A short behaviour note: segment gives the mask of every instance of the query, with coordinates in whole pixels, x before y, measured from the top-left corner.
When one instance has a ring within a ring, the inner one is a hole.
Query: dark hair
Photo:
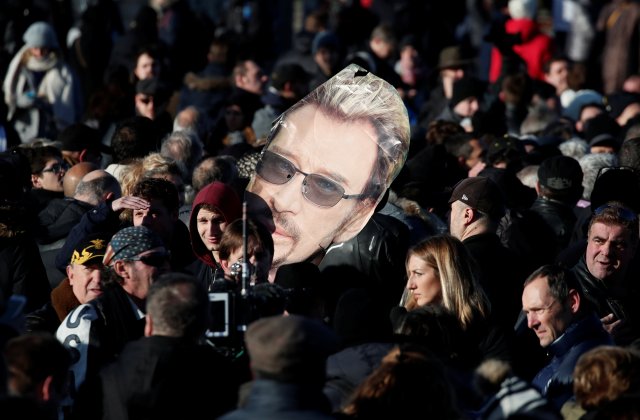
[[[470,157],[473,150],[472,146],[470,145],[470,141],[474,139],[473,135],[466,133],[457,133],[443,140],[443,142],[446,152],[456,157],[463,156],[465,159]]]
[[[157,148],[158,138],[155,126],[152,120],[145,117],[137,116],[122,121],[118,126],[112,138],[111,143],[114,163],[126,163],[130,160],[137,158],[142,158]]]
[[[372,372],[358,387],[354,392],[348,404],[342,411],[352,418],[409,418],[417,412],[428,418],[452,419],[461,417],[456,408],[455,395],[446,371],[440,362],[427,354],[421,349],[396,347],[383,359],[381,365]]]
[[[54,159],[62,160],[62,154],[60,150],[53,146],[38,146],[34,147],[27,147],[21,148],[21,152],[29,161],[32,174],[41,174],[46,165],[47,161]]]
[[[202,335],[206,328],[209,314],[208,307],[209,303],[207,294],[203,285],[190,275],[181,273],[165,273],[153,282],[149,290],[146,301],[146,313],[151,317],[155,334],[176,337],[183,337],[196,340]]]
[[[274,246],[271,234],[261,223],[248,220],[247,223],[248,247],[247,254],[255,254],[259,249],[263,252],[268,251],[273,254]],[[224,231],[220,240],[219,253],[220,260],[227,260],[233,251],[243,246],[243,230],[242,219],[237,219],[229,224]]]
[[[51,333],[29,333],[15,337],[7,342],[4,353],[8,371],[9,382],[13,384],[16,392],[23,397],[34,397],[39,383],[49,376],[52,376],[52,388],[59,392],[63,391],[67,375],[67,370],[71,362],[71,355]]]
[[[133,187],[131,195],[149,200],[155,199],[160,200],[170,213],[177,213],[179,208],[179,202],[178,191],[175,185],[171,182],[161,178],[147,178],[140,181]]]
[[[618,153],[619,163],[622,166],[626,166],[631,167],[637,170],[640,170],[640,137],[636,137],[624,141],[622,144]]]
[[[560,302],[565,302],[569,296],[570,289],[576,290],[581,297],[583,297],[581,289],[577,280],[571,272],[563,267],[553,264],[549,264],[540,267],[531,274],[524,282],[524,287],[540,277],[546,277],[550,292],[553,297]],[[584,299],[582,299],[581,304],[584,303]]]
[[[551,57],[545,61],[544,60],[543,67],[543,73],[548,74],[551,68],[551,65],[556,62],[563,61],[567,62],[568,65],[572,64],[570,60],[567,56],[559,54],[556,54]]]
[[[464,129],[458,124],[454,122],[450,121],[439,120],[435,120],[430,123],[427,130],[426,136],[426,140],[427,144],[441,144],[446,143],[447,139],[454,135],[464,133]]]
[[[30,163],[22,148],[16,147],[9,151],[0,153],[0,202],[10,201],[15,202],[22,200],[26,191],[30,189],[32,185],[31,180],[31,172]]]
[[[638,233],[639,231],[639,223],[638,218],[634,211],[629,209],[621,203],[616,201],[611,201],[595,210],[595,213],[589,222],[588,231],[590,233],[592,226],[596,223],[601,223],[608,226],[615,225],[623,227],[630,234],[630,238],[633,243],[637,243],[639,239]]]

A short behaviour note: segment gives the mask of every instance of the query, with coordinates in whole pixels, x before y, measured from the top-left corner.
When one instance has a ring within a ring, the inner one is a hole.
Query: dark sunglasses
[[[160,267],[164,265],[168,261],[170,257],[170,253],[151,253],[153,254],[139,255],[135,257],[129,258],[128,257],[127,261],[140,261],[146,265],[156,267]]]
[[[262,156],[256,167],[256,173],[267,182],[278,185],[282,185],[287,183],[298,173],[304,175],[304,179],[302,185],[302,193],[305,198],[314,204],[323,207],[331,207],[335,205],[342,199],[359,199],[365,196],[362,194],[346,195],[344,188],[334,181],[322,175],[305,173],[296,167],[289,161],[283,157],[273,152],[264,151]]]
[[[43,173],[50,172],[58,174],[64,170],[65,172],[68,168],[68,164],[67,166],[65,163],[57,163],[48,168],[46,168],[41,171]]]
[[[595,216],[601,215],[603,212],[609,209],[615,211],[617,216],[622,219],[626,221],[633,222],[637,220],[637,215],[632,211],[624,207],[619,206],[615,205],[605,204],[596,209],[594,212]]]

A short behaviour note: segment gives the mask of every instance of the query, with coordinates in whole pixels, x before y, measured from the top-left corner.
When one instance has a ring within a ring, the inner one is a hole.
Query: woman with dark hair
[[[20,149],[28,158],[31,170],[31,190],[28,195],[28,200],[31,206],[30,210],[37,214],[48,205],[49,202],[55,198],[64,198],[63,187],[63,179],[67,171],[68,167],[63,158],[60,150],[52,146],[38,146],[34,147],[26,147]]]

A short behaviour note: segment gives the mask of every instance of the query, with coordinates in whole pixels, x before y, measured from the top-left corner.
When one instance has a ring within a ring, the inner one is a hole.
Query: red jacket
[[[514,46],[513,49],[526,63],[529,76],[534,79],[544,80],[543,63],[551,58],[553,45],[550,37],[540,32],[538,25],[534,20],[528,19],[509,19],[505,25],[506,34],[516,34],[520,32],[522,43]],[[496,81],[500,75],[502,64],[502,56],[498,49],[494,47],[492,53],[489,78],[492,83]]]

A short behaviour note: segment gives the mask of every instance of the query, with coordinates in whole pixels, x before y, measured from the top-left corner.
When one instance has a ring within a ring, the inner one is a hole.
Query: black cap
[[[569,192],[582,187],[583,173],[578,161],[568,156],[561,155],[551,157],[543,161],[538,169],[538,178],[540,185],[557,192]]]
[[[601,113],[592,118],[588,119],[585,123],[584,131],[585,139],[588,143],[590,147],[602,145],[602,146],[607,145],[611,146],[618,150],[620,146],[619,140],[618,139],[621,129],[613,117],[612,117],[606,113]]]
[[[497,184],[489,178],[480,176],[465,179],[459,182],[455,187],[450,198],[449,203],[450,204],[456,201],[460,201],[471,207],[489,215],[495,218],[501,218],[505,211],[505,202],[502,192]]]

